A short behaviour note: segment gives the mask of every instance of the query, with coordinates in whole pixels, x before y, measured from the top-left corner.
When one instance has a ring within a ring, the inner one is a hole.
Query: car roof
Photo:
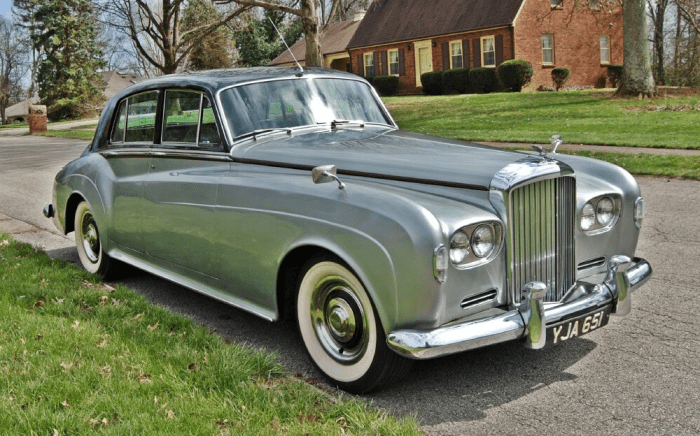
[[[145,80],[123,90],[116,98],[120,98],[136,92],[159,88],[174,87],[195,87],[208,90],[211,94],[215,94],[220,89],[241,83],[263,80],[291,78],[299,77],[300,71],[298,67],[252,67],[248,68],[236,68],[190,72],[185,74],[174,74],[161,76]],[[304,68],[303,76],[343,77],[347,78],[360,79],[357,75],[340,71],[321,68]]]

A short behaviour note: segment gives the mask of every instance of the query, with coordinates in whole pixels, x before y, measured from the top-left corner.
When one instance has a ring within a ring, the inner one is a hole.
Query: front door
[[[422,74],[433,71],[432,60],[432,43],[429,39],[428,41],[422,41],[414,43],[415,48],[416,66],[416,87],[422,87],[421,76]]]

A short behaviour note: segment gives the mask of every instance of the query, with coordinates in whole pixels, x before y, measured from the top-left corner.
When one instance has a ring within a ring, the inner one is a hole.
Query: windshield
[[[253,132],[266,129],[289,128],[341,121],[357,121],[365,123],[392,124],[374,97],[366,83],[352,80],[316,78],[312,79],[280,80],[244,85],[224,90],[221,94],[221,100],[230,130],[234,138]]]

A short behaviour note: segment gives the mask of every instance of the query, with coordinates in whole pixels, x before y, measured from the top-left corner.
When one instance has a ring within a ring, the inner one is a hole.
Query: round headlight
[[[602,226],[606,227],[613,221],[614,217],[614,204],[613,200],[609,197],[603,197],[598,203],[596,213],[598,223]]]
[[[450,260],[455,264],[460,264],[464,262],[467,258],[469,254],[469,239],[466,233],[462,231],[456,231],[453,235],[450,241],[450,248],[449,252]]]
[[[495,248],[496,236],[493,227],[489,225],[481,225],[475,229],[472,235],[471,246],[474,253],[477,257],[482,258],[490,256]]]
[[[595,223],[596,219],[596,212],[594,207],[591,203],[587,203],[583,208],[581,215],[581,226],[582,230],[586,231],[592,228]]]

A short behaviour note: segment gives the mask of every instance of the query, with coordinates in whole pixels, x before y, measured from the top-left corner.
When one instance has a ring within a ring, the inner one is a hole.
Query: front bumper
[[[581,315],[594,312],[612,304],[612,312],[623,317],[631,310],[631,292],[643,285],[651,276],[653,272],[651,266],[646,260],[639,258],[631,259],[625,256],[615,256],[609,262],[608,271],[603,283],[597,284],[578,282],[558,304],[542,303],[547,287],[538,281],[527,284],[523,293],[526,297],[516,308],[499,314],[463,322],[427,331],[413,330],[397,330],[389,333],[386,340],[389,347],[399,354],[414,359],[427,359],[517,339],[524,339],[526,347],[536,349],[544,347],[547,327]]]

